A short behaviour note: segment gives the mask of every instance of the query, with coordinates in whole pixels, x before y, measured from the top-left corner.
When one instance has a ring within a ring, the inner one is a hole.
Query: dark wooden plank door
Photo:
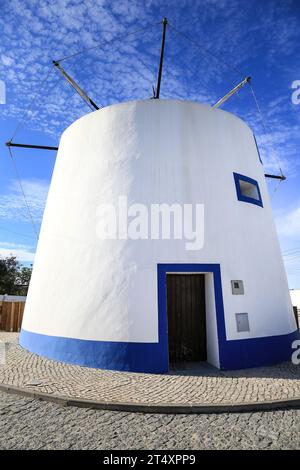
[[[168,324],[169,358],[170,362],[205,361],[207,357],[206,350],[206,325],[205,302],[205,274],[167,274],[167,302]]]

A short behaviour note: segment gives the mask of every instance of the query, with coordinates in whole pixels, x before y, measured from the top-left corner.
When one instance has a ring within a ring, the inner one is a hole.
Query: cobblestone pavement
[[[0,449],[136,449],[159,450],[220,449],[300,449],[300,410],[275,411],[235,414],[170,415],[131,413],[85,409],[72,407],[65,407],[52,403],[0,392]]]
[[[18,342],[19,333],[12,333],[1,331],[0,332],[0,341],[2,342],[13,343],[17,344]]]
[[[0,383],[54,395],[72,398],[79,398],[105,402],[163,404],[183,404],[193,405],[255,402],[269,400],[296,398],[300,398],[300,366],[294,366],[290,363],[284,363],[273,367],[221,372],[205,363],[200,370],[184,372],[174,372],[168,375],[158,375],[109,371],[69,365],[45,359],[26,351],[17,344],[17,335],[12,333],[0,333],[0,340],[6,341],[6,364],[0,366]]]

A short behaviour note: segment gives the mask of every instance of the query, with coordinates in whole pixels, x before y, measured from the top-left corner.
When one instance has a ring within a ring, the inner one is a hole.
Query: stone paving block
[[[6,353],[6,364],[0,365],[0,384],[22,388],[34,393],[40,392],[52,395],[56,397],[62,396],[73,400],[79,399],[110,403],[130,403],[150,405],[156,404],[165,405],[196,405],[250,403],[274,400],[284,400],[300,398],[300,367],[288,362],[274,366],[235,371],[220,371],[205,363],[192,370],[190,376],[187,370],[182,371],[178,370],[166,375],[162,375],[120,372],[81,367],[50,360],[31,353],[22,348],[18,344],[18,335],[13,333],[0,333],[0,341],[5,341],[8,345]]]

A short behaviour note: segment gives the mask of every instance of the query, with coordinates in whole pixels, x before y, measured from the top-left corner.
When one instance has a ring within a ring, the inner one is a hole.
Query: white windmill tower
[[[54,359],[87,366],[120,370],[162,373],[168,371],[170,361],[206,360],[218,368],[231,369],[263,365],[287,360],[291,353],[291,342],[298,336],[263,169],[253,133],[246,123],[234,115],[217,107],[246,83],[247,78],[213,107],[192,102],[159,99],[165,37],[167,23],[164,19],[161,57],[155,99],[135,101],[109,106],[82,117],[63,132],[42,225],[19,343],[30,351]],[[155,213],[173,220],[173,236],[177,227],[184,227],[182,236],[165,237],[153,236]],[[99,223],[103,222],[103,207],[117,207],[117,230],[108,237],[99,236]],[[186,208],[199,208],[200,223],[186,234]],[[128,224],[141,225],[141,216],[147,216],[147,227],[133,234]],[[127,225],[120,230],[121,219],[125,213]],[[84,99],[91,100],[79,89]]]

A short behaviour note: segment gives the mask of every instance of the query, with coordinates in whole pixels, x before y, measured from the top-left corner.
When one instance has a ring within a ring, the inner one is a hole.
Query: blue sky
[[[224,107],[247,121],[255,132],[266,171],[278,174],[278,157],[288,181],[282,182],[275,193],[277,182],[268,182],[279,237],[291,289],[300,287],[300,131],[300,106],[292,103],[292,83],[300,78],[300,0],[295,0],[100,0],[0,0],[0,79],[6,84],[6,104],[0,104],[0,255],[15,253],[23,263],[31,263],[36,246],[36,237],[26,211],[23,198],[4,142],[10,139],[19,123],[23,123],[14,138],[16,142],[57,145],[62,131],[74,120],[90,110],[54,69],[45,83],[41,83],[52,68],[51,62],[108,40],[109,44],[62,62],[65,68],[100,106],[137,98],[141,99],[150,97],[155,84],[160,45],[161,27],[157,24],[165,15],[174,27],[202,46],[192,44],[172,28],[168,30],[161,98],[181,98],[212,104],[243,78],[249,74],[267,124],[267,133],[263,129],[248,86],[232,98]],[[39,230],[46,197],[55,161],[55,154],[44,151],[15,150],[14,155],[35,223]],[[116,41],[118,36],[148,25],[144,32]]]

